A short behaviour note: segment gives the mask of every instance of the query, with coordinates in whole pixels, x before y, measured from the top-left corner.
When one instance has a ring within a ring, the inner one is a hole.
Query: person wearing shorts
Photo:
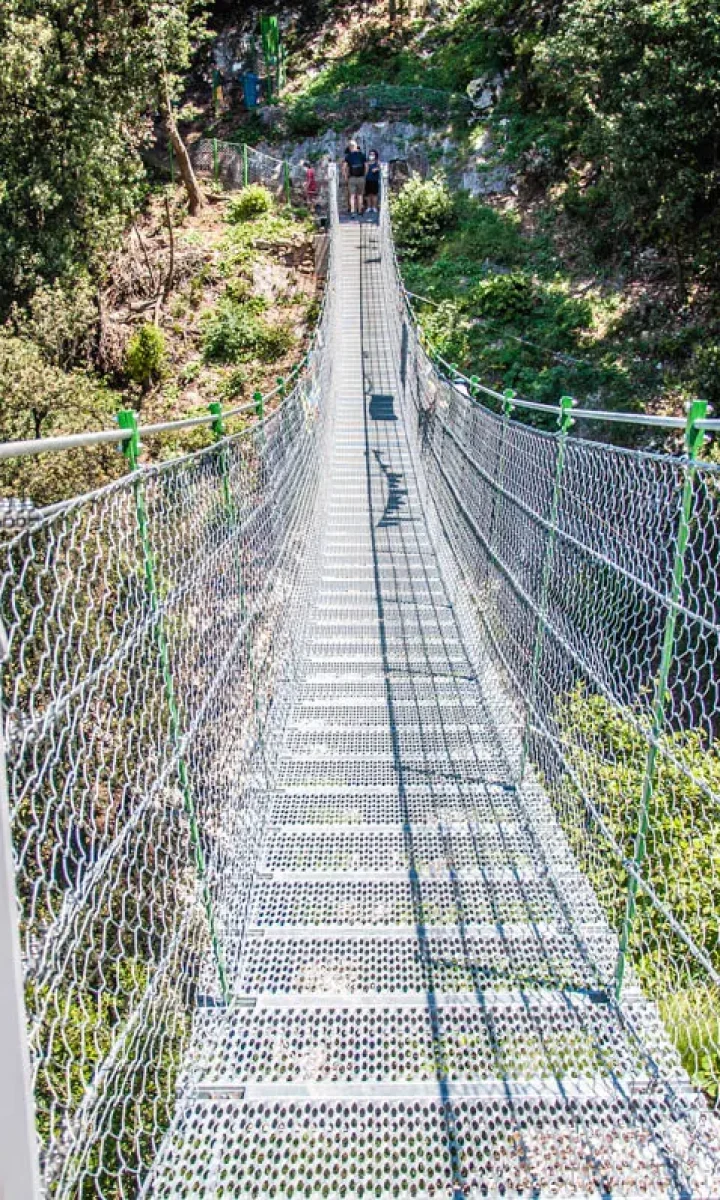
[[[362,206],[365,187],[365,177],[367,162],[365,155],[359,149],[356,140],[351,140],[348,145],[343,164],[343,174],[348,186],[349,209],[351,216],[361,216]]]
[[[369,154],[369,159],[365,179],[364,193],[366,208],[369,213],[378,213],[381,171],[378,152],[372,149]]]

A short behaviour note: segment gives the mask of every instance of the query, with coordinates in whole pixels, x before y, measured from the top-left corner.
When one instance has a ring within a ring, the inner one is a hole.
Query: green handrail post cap
[[[558,425],[561,433],[566,434],[575,422],[575,420],[572,414],[572,410],[576,403],[572,397],[568,396],[562,396],[560,402],[560,411],[558,417]]]
[[[510,417],[514,407],[515,393],[514,389],[509,388],[504,390],[504,397],[502,406],[503,410],[503,415],[506,417]]]
[[[709,409],[708,401],[700,399],[690,402],[687,409],[687,420],[685,434],[685,443],[688,454],[692,459],[697,456],[704,440],[704,431],[697,428],[697,422],[706,419]]]
[[[258,390],[252,395],[255,402],[257,417],[262,420],[264,416],[264,401],[262,392]]]
[[[208,407],[208,411],[213,415],[214,419],[211,426],[212,431],[217,439],[224,437],[224,426],[222,416],[222,408],[220,402],[214,401],[209,403]]]
[[[120,428],[129,430],[132,435],[120,444],[121,449],[127,461],[130,470],[135,470],[138,465],[140,450],[137,415],[134,410],[128,409],[117,412],[117,422]]]

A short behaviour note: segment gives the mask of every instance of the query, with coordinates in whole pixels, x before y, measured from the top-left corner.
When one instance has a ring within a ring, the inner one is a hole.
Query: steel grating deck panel
[[[507,753],[506,704],[478,675],[445,557],[433,543],[400,398],[402,369],[397,312],[386,302],[376,229],[345,224],[337,232],[341,263],[332,432],[324,500],[324,536],[272,772],[272,789],[247,786],[247,811],[267,811],[250,897],[229,895],[222,916],[232,1005],[199,1009],[173,1124],[162,1145],[146,1194],[161,1198],[317,1197],[645,1196],[705,1194],[712,1167],[691,1135],[687,1113],[697,1105],[652,1007],[632,993],[620,1012],[610,990],[618,944],[538,786],[517,790]]]

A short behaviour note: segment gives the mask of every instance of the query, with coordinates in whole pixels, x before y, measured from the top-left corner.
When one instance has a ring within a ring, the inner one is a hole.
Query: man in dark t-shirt
[[[365,185],[366,157],[359,149],[356,141],[350,140],[344,157],[343,168],[343,175],[348,187],[349,207],[351,216],[361,216]]]

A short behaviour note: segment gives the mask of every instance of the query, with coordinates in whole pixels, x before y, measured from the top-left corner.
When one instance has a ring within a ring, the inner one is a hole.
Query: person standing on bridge
[[[350,140],[344,157],[343,168],[343,176],[347,183],[350,215],[361,217],[363,198],[365,187],[365,178],[367,162],[365,155],[359,148],[356,140]]]
[[[366,207],[369,214],[375,213],[377,218],[379,201],[381,170],[378,152],[374,149],[369,152],[369,158],[365,180],[365,188],[364,192]]]

